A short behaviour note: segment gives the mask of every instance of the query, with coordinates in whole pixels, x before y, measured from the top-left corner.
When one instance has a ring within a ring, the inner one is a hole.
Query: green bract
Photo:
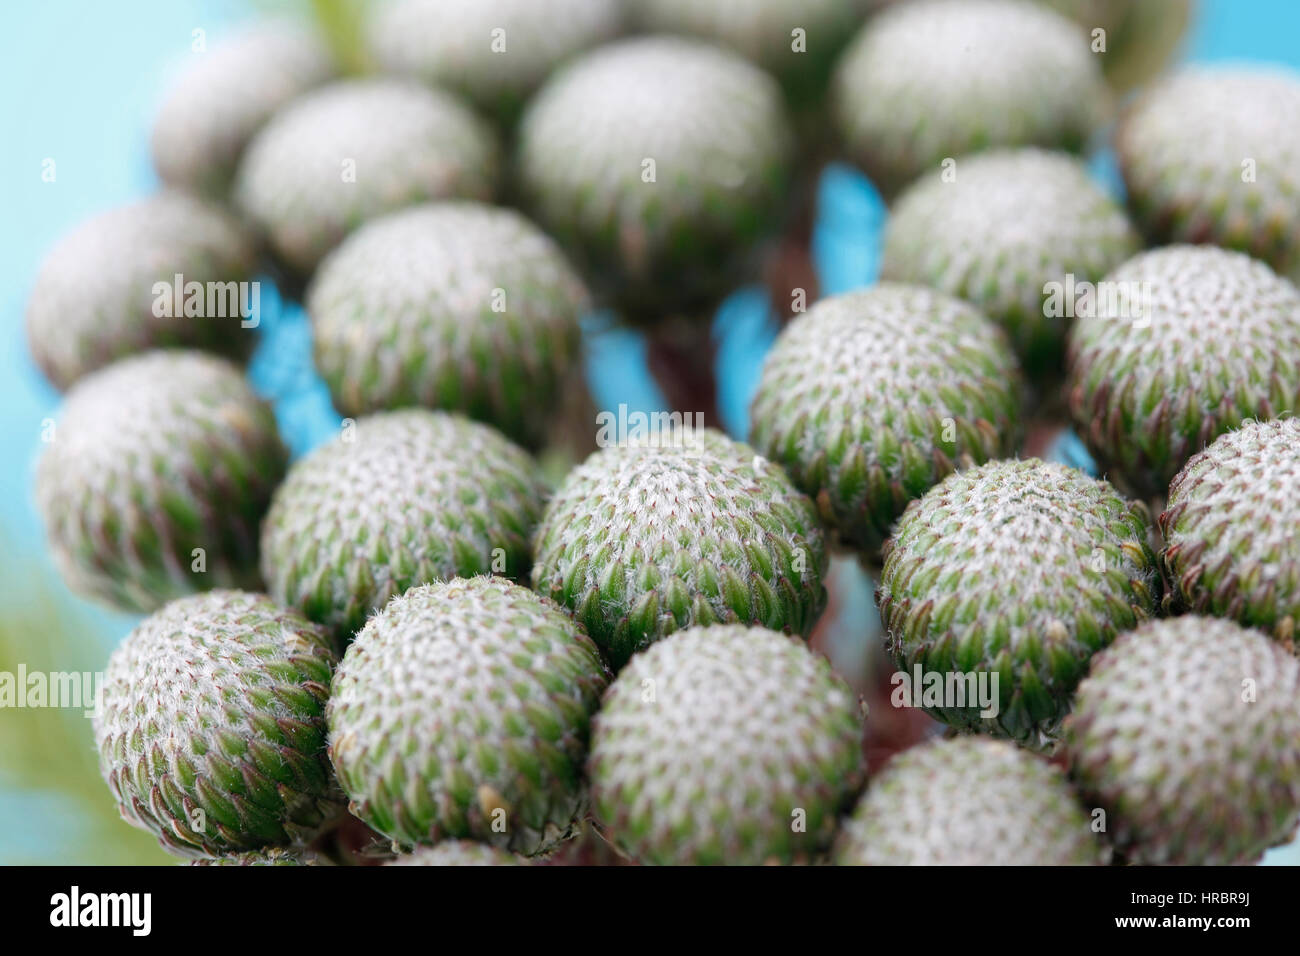
[[[599,450],[570,473],[546,509],[536,533],[533,587],[571,609],[617,670],[636,651],[670,632],[695,624],[726,623],[755,624],[807,636],[826,601],[822,578],[828,565],[824,541],[812,503],[796,490],[780,467],[756,455],[752,449],[711,430],[686,431]]]
[[[1154,243],[1209,242],[1248,253],[1294,281],[1300,281],[1300,73],[1271,66],[1212,65],[1185,68],[1151,88],[1127,111],[1117,134],[1116,146],[1134,217]]]
[[[218,855],[266,847],[304,843],[344,809],[326,758],[325,703],[335,656],[325,631],[260,594],[222,590],[175,600],[141,623],[114,653],[107,668],[94,724],[101,769],[126,821],[156,834],[164,848],[181,856]]]
[[[1148,864],[1225,865],[1252,863],[1269,847],[1286,841],[1295,830],[1300,804],[1300,660],[1262,634],[1220,619],[1187,616],[1149,623],[1123,637],[1095,659],[1091,674],[1080,686],[1063,734],[1071,773],[1085,799],[1104,810],[1108,838],[1131,862]]]
[[[615,36],[623,21],[622,0],[435,0],[398,0],[376,6],[367,28],[369,50],[376,65],[383,71],[415,77],[432,85],[453,90],[480,109],[506,123],[513,120],[529,94],[565,59]]]
[[[1023,0],[920,0],[896,5],[871,18],[841,58],[833,83],[835,121],[849,152],[887,197],[927,170],[938,172],[941,161],[991,147],[1036,145],[1082,153],[1093,130],[1108,112],[1108,91],[1084,32],[1060,15]]]
[[[1244,255],[1206,246],[1173,246],[1141,253],[1109,274],[1104,281],[1108,291],[1094,311],[1077,317],[1069,337],[1069,402],[1079,433],[1104,469],[1125,491],[1144,496],[1161,495],[1184,463],[1222,433],[1250,418],[1270,418],[1300,407],[1300,291],[1263,264]]]
[[[352,230],[365,221],[412,204],[442,198],[489,199],[495,190],[500,149],[487,125],[451,94],[397,79],[365,78],[340,81],[303,95],[276,114],[249,144],[239,168],[232,195],[243,213],[258,229],[275,253],[292,271],[304,276]]]
[[[980,704],[949,699],[926,709],[937,718],[962,730],[981,730],[1036,746],[1048,746],[1092,655],[1154,612],[1160,584],[1145,509],[1124,500],[1110,485],[1069,467],[1032,460],[995,462],[953,474],[906,509],[885,549],[885,562],[877,595],[888,647],[899,670],[912,679],[913,704],[925,703],[914,675],[937,673],[947,686],[950,676],[974,675],[992,688],[992,675],[997,675],[997,713],[983,716]]]
[[[779,88],[771,78],[733,53],[689,39],[661,36],[622,41],[586,54],[556,74],[530,103],[519,128],[518,164],[521,190],[540,223],[565,246],[598,289],[631,319],[655,322],[670,313],[712,307],[741,273],[751,244],[775,225],[790,165],[791,135]]]
[[[279,438],[271,408],[253,392],[238,369],[221,359],[196,352],[161,351],[124,359],[84,378],[69,393],[37,467],[36,498],[53,556],[72,590],[123,610],[149,611],[176,597],[212,587],[258,587],[258,526],[287,467],[288,452]]]
[[[824,521],[848,543],[874,555],[907,502],[921,495],[953,470],[1011,454],[1020,440],[1020,374],[1007,340],[990,321],[966,304],[922,287],[887,284],[822,300],[784,329],[767,357],[751,410],[753,445],[786,468],[795,484],[815,501]]]
[[[306,309],[311,317],[316,361],[340,412],[349,416],[415,404],[460,412],[493,425],[527,446],[539,445],[569,387],[580,349],[579,314],[587,302],[585,289],[552,241],[515,212],[466,201],[425,205],[374,220],[349,237],[319,268],[309,292]]]
[[[892,758],[880,775],[876,777],[837,839],[834,861],[840,865],[877,866],[1042,866],[1095,865],[1104,861],[1104,848],[1091,829],[1091,823],[1059,769],[1007,742],[971,737],[962,737],[918,745]]]
[[[1076,302],[1074,295],[1139,251],[1139,239],[1121,208],[1091,180],[1082,162],[1070,155],[1033,149],[982,153],[957,160],[955,181],[946,181],[937,169],[922,176],[899,197],[888,222],[880,272],[885,279],[924,284],[972,303],[1006,330],[1028,371],[1037,378],[1052,377],[1064,363],[1065,337]]]
[[[329,706],[330,754],[354,814],[401,846],[468,837],[529,856],[545,851],[570,834],[586,804],[581,770],[587,753],[590,718],[609,679],[595,646],[560,608],[526,589],[499,578],[479,577],[417,587],[390,602],[361,629],[338,669]]]
[[[1162,558],[1175,590],[1166,599],[1178,607],[1230,618],[1271,633],[1285,641],[1294,641],[1300,621],[1300,418],[1246,423],[1238,430],[1224,434],[1188,462],[1170,486],[1168,509],[1159,518],[1166,545]]]
[[[642,0],[630,5],[634,18],[648,30],[693,35],[733,49],[778,78],[793,104],[812,109],[824,93],[835,58],[850,39],[862,18],[862,0],[713,0],[704,4],[696,0]]]
[[[362,625],[367,616],[412,586],[461,575],[499,573],[513,578],[527,574],[531,558],[529,537],[542,509],[546,491],[532,457],[490,428],[453,415],[421,410],[406,410],[377,414],[346,425],[341,436],[297,462],[276,494],[262,527],[262,567],[271,594],[347,639]]]
[[[243,316],[241,306],[252,306],[252,286],[239,287],[253,277],[256,259],[252,241],[232,218],[215,206],[170,190],[105,212],[83,222],[52,247],[40,265],[26,310],[26,332],[33,359],[56,388],[65,389],[84,376],[121,358],[151,349],[174,347],[199,348],[241,361],[251,353],[256,340],[251,325],[261,321],[258,314]]]
[[[162,181],[188,191],[220,197],[227,191],[246,144],[276,111],[296,97],[333,77],[336,68],[331,55],[321,38],[311,30],[289,20],[262,21],[205,51],[193,53],[192,61],[171,86],[155,118],[150,142],[154,164]]]
[[[611,687],[596,718],[589,766],[594,810],[618,846],[637,861],[662,864],[747,865],[812,861],[829,846],[840,813],[852,801],[863,776],[860,717],[852,694],[826,663],[797,639],[760,628],[722,625],[687,629],[660,641],[632,660]]]

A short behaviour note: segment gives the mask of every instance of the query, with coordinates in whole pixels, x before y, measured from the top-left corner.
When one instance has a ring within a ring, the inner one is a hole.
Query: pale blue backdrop
[[[149,121],[170,73],[187,54],[192,29],[203,26],[214,43],[231,24],[254,13],[246,3],[187,0],[143,0],[127,3],[47,1],[6,5],[0,37],[0,94],[3,146],[0,150],[0,428],[0,612],[13,627],[55,629],[31,609],[34,592],[53,594],[62,620],[97,640],[102,654],[128,631],[135,619],[106,613],[69,594],[53,572],[32,506],[32,472],[41,420],[55,412],[58,398],[26,358],[21,314],[39,258],[62,233],[89,215],[149,192],[156,184],[147,151]],[[311,373],[306,327],[299,312],[281,310],[263,294],[265,341],[251,368],[255,385],[274,399],[284,430],[297,453],[311,446],[333,429],[336,420],[322,386]],[[847,168],[832,167],[824,177],[815,249],[824,292],[838,292],[871,282],[876,274],[875,237],[884,213],[869,184]],[[1184,53],[1192,60],[1253,59],[1300,63],[1300,4],[1292,0],[1204,0]],[[76,827],[64,798],[17,787],[15,769],[0,750],[0,859],[79,859]],[[724,305],[717,320],[721,411],[731,431],[741,436],[747,428],[745,409],[759,363],[773,333],[759,291],[742,289]],[[660,394],[643,371],[641,343],[630,334],[606,334],[589,341],[589,376],[599,407],[657,408]],[[1113,184],[1113,173],[1104,154],[1094,162],[1100,178]],[[42,182],[42,163],[55,160],[57,180]],[[1057,452],[1080,461],[1081,449],[1066,446]]]

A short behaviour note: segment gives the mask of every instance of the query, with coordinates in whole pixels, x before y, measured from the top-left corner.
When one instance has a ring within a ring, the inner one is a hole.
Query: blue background
[[[0,40],[0,97],[4,147],[0,152],[0,315],[0,615],[38,641],[70,629],[81,638],[79,667],[96,667],[136,619],[104,612],[67,592],[49,561],[33,506],[32,474],[42,420],[54,414],[59,400],[27,358],[22,325],[23,311],[37,263],[58,237],[90,215],[148,193],[157,186],[148,158],[149,124],[169,77],[188,57],[192,29],[204,28],[210,46],[233,24],[259,11],[248,4],[154,0],[125,3],[59,1],[8,5]],[[336,421],[325,392],[311,372],[306,324],[297,310],[281,310],[263,285],[263,344],[251,368],[255,385],[274,400],[287,437],[298,453],[332,432]],[[869,184],[844,166],[826,172],[814,248],[825,295],[866,284],[875,277],[875,241],[884,213]],[[1300,67],[1300,4],[1290,0],[1204,0],[1183,50],[1191,60],[1243,59],[1277,61]],[[73,808],[60,793],[35,791],[20,784],[12,741],[0,753],[0,861],[116,859],[109,851],[89,855]],[[774,334],[760,290],[741,290],[725,303],[718,316],[720,406],[729,429],[739,436],[747,430],[745,410],[762,355]],[[642,344],[630,333],[602,333],[589,339],[589,376],[598,407],[656,408],[660,393],[644,371]],[[1113,169],[1104,154],[1094,160],[1099,177],[1113,184]],[[41,181],[44,160],[56,161],[56,181]],[[127,828],[115,822],[99,838],[114,840]],[[1270,854],[1272,861],[1300,859],[1293,849]],[[110,803],[103,790],[86,798]]]

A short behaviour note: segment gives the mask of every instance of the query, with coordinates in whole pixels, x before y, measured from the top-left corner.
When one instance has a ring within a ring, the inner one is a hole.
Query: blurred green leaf
[[[260,0],[255,4],[269,13],[290,14],[314,19],[328,42],[345,73],[354,74],[368,72],[368,60],[364,40],[364,27],[371,0]]]
[[[166,865],[177,861],[160,849],[152,836],[121,821],[115,802],[99,773],[91,720],[81,708],[0,708],[0,859],[9,864]],[[0,600],[0,671],[17,674],[21,665],[30,673],[103,671],[108,654],[102,626],[57,598],[49,584],[6,567],[0,573],[5,588]]]

